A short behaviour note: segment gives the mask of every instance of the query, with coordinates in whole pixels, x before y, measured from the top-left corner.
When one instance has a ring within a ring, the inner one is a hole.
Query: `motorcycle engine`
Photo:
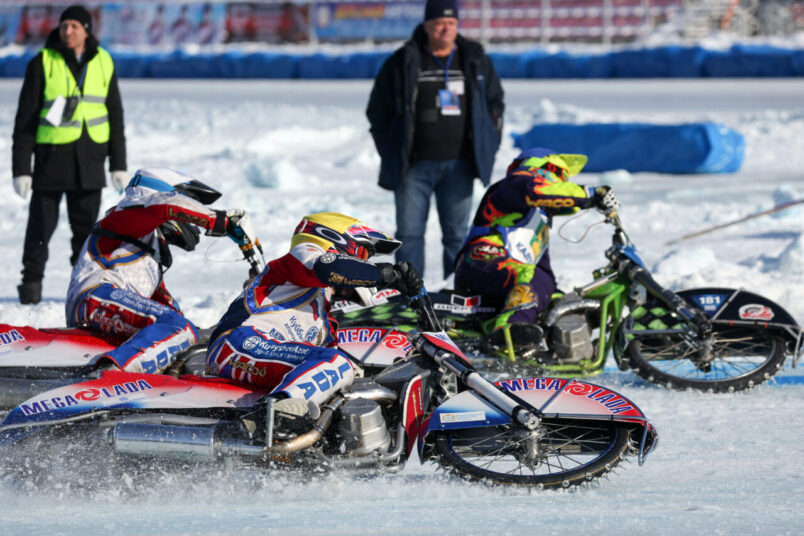
[[[556,360],[565,363],[576,363],[583,359],[590,359],[594,353],[590,328],[584,316],[573,314],[566,314],[558,319],[552,327],[551,332],[551,346],[554,352]]]
[[[363,398],[355,398],[344,403],[340,409],[342,418],[338,427],[344,439],[346,452],[353,456],[365,456],[377,450],[386,451],[390,445],[391,440],[380,405],[375,401]]]

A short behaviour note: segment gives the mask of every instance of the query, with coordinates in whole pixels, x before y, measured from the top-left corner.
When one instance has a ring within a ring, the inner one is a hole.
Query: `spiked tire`
[[[615,423],[579,422],[543,422],[539,434],[510,426],[486,427],[441,431],[435,443],[441,465],[450,472],[463,478],[489,484],[534,487],[541,489],[563,488],[588,483],[606,474],[619,464],[628,452],[630,432],[625,425]]]
[[[691,389],[720,393],[749,389],[768,380],[784,365],[785,357],[784,340],[777,334],[761,327],[745,326],[734,326],[714,323],[712,337],[707,343],[708,349],[707,354],[690,344],[682,330],[658,335],[634,336],[627,348],[626,355],[630,368],[647,381],[675,389]],[[682,327],[677,316],[659,307],[645,307],[634,312],[636,329],[671,330]]]

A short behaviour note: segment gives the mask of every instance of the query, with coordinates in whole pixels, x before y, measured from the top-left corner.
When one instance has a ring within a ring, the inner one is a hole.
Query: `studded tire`
[[[528,438],[527,433],[519,427],[509,426],[485,427],[443,431],[436,437],[435,446],[439,456],[439,463],[448,471],[465,479],[494,485],[507,485],[546,489],[563,488],[588,483],[606,474],[619,464],[629,451],[630,433],[626,425],[609,422],[554,422],[542,421],[543,433],[539,438]],[[532,452],[535,446],[538,454],[529,456],[528,451]]]
[[[681,332],[647,336],[636,336],[627,347],[626,356],[629,366],[641,377],[650,382],[674,389],[691,389],[719,393],[749,389],[768,380],[782,368],[786,359],[784,339],[776,333],[760,327],[742,326],[737,327],[714,323],[711,341],[712,358],[705,367],[696,364],[701,355],[684,340]],[[676,328],[680,326],[671,314],[658,308],[649,309],[636,321],[649,329]]]

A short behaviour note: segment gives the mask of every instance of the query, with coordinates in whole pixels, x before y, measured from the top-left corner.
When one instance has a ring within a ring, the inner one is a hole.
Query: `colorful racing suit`
[[[492,185],[485,194],[476,213],[469,234],[456,259],[455,285],[458,290],[486,296],[502,308],[502,314],[497,317],[494,329],[501,328],[507,323],[534,322],[549,303],[552,294],[556,289],[555,277],[550,264],[548,248],[549,228],[553,216],[571,214],[590,205],[593,190],[561,179],[553,173],[543,168],[517,168],[502,180]]]
[[[226,212],[212,210],[179,192],[155,192],[138,187],[129,187],[123,200],[99,222],[86,242],[72,274],[66,302],[66,320],[68,326],[83,326],[128,338],[120,346],[100,358],[110,360],[122,369],[135,372],[157,373],[169,366],[179,351],[196,342],[198,337],[195,326],[181,314],[180,308],[166,288],[162,279],[162,266],[167,263],[169,252],[166,245],[160,243],[158,227],[169,220],[183,221],[224,235]]]
[[[303,398],[322,404],[335,392],[351,384],[355,374],[352,363],[334,348],[336,323],[328,316],[333,288],[377,287],[382,281],[380,269],[374,264],[345,255],[327,252],[317,244],[301,243],[292,248],[289,253],[268,263],[265,269],[231,305],[210,338],[211,343],[207,355],[208,370],[213,374],[270,388],[273,394],[281,394],[293,398]]]

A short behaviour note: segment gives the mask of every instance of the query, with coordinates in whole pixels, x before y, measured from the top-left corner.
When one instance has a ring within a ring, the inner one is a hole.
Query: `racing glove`
[[[414,267],[407,261],[402,261],[394,265],[387,263],[378,263],[377,267],[381,270],[382,288],[393,288],[408,296],[416,295],[420,292],[423,286],[423,280]]]
[[[592,205],[596,207],[600,212],[607,216],[617,211],[621,204],[614,194],[612,189],[610,186],[604,185],[595,188],[591,201]]]
[[[32,187],[32,177],[29,175],[21,175],[13,178],[13,186],[16,193],[23,199],[27,199]]]
[[[247,242],[246,233],[239,224],[240,219],[245,215],[244,209],[231,209],[226,211],[216,211],[216,219],[214,227],[208,230],[206,234],[213,237],[227,236],[239,245],[245,245]]]

